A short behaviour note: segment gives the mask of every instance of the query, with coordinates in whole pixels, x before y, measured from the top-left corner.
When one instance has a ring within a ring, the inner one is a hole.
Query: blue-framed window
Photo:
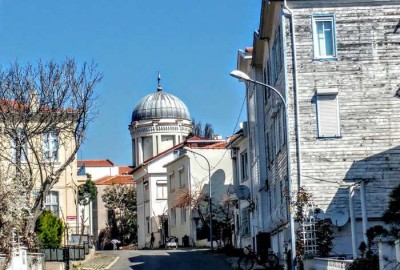
[[[336,59],[337,57],[336,24],[334,15],[314,15],[312,18],[313,40],[314,59]]]

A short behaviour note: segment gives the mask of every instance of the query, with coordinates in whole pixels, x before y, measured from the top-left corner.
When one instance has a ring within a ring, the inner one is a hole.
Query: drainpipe
[[[302,172],[301,167],[301,151],[300,138],[299,115],[298,93],[298,89],[297,66],[297,52],[296,48],[295,25],[292,10],[287,6],[287,2],[288,1],[284,0],[284,7],[291,15],[284,14],[284,15],[290,17],[291,28],[292,38],[291,36],[292,46],[292,50],[293,72],[294,79],[293,86],[294,90],[295,110],[295,120],[296,140],[296,144],[297,152],[296,150],[297,158],[297,167],[298,181],[297,185],[299,190],[302,184],[301,179]]]
[[[358,257],[356,243],[356,225],[355,223],[356,221],[354,209],[354,201],[355,185],[353,185],[349,187],[349,206],[350,210],[351,230],[351,235],[352,245],[353,259],[355,259]]]
[[[297,189],[289,182],[289,186],[292,186],[291,193],[298,192],[301,186],[301,159],[300,136],[299,119],[298,90],[297,67],[297,52],[296,48],[295,27],[292,10],[288,6],[286,0],[283,1],[283,6],[290,14],[283,12],[282,21],[282,32],[283,40],[285,41],[285,27],[284,16],[289,17],[290,19],[291,36],[292,50],[293,74],[293,82],[295,106],[295,125],[296,143],[297,165]],[[291,252],[292,250],[291,258],[292,270],[297,270],[296,247],[296,237],[294,228],[295,224],[293,217],[293,214],[290,215],[291,239]],[[288,164],[288,178],[290,182],[292,180],[290,167],[291,160],[290,149],[289,145],[290,137],[290,132],[291,131],[287,130],[287,146],[288,156],[287,160]],[[286,49],[285,44],[287,42],[283,42],[284,54],[284,58],[285,78],[287,75],[287,67],[285,49]],[[288,102],[289,91],[286,77],[285,82],[285,97]],[[287,103],[286,112],[286,121],[289,121],[289,106]],[[291,196],[293,194],[288,194]]]
[[[365,244],[368,244],[367,231],[368,223],[367,214],[366,201],[365,186],[365,182],[363,181],[361,181],[360,186],[361,208],[362,212],[362,222],[363,236],[363,240]]]

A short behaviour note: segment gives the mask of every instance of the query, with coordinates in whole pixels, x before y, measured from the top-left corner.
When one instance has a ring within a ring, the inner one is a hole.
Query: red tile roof
[[[103,160],[78,160],[77,162],[77,166],[80,167],[84,165],[87,167],[113,167],[114,165],[114,164],[111,160],[107,159]]]
[[[129,174],[132,170],[132,168],[128,166],[120,166],[118,167],[119,173],[117,174],[122,175]]]
[[[191,148],[206,149],[225,149],[225,141],[221,141],[223,142],[216,142],[216,143],[203,146],[193,147]]]
[[[119,175],[115,176],[105,176],[96,180],[95,183],[97,185],[104,185],[123,184],[135,184],[135,183],[130,175]]]

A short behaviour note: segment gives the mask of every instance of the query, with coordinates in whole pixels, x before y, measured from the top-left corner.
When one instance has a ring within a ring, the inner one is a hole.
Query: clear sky
[[[16,61],[21,63],[51,60],[62,61],[68,58],[73,58],[80,62],[93,60],[98,63],[99,70],[105,77],[96,90],[99,97],[97,118],[90,126],[86,141],[79,153],[78,159],[110,159],[119,165],[131,165],[131,143],[128,129],[135,104],[144,96],[157,90],[157,71],[161,72],[163,90],[180,98],[188,107],[192,117],[203,123],[208,122],[212,124],[216,133],[226,137],[233,133],[244,98],[244,86],[235,79],[229,76],[230,71],[236,68],[237,50],[252,45],[252,36],[259,23],[260,0],[78,0],[58,1],[50,0],[0,0],[0,64],[4,67]],[[239,119],[245,120],[245,109]]]

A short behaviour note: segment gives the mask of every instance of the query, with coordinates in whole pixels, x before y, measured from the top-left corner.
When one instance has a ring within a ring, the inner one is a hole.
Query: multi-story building
[[[333,252],[337,254],[348,254],[352,257],[358,256],[358,247],[362,241],[367,241],[366,230],[377,224],[382,224],[381,217],[387,205],[389,191],[400,182],[397,173],[399,169],[400,120],[397,116],[400,104],[397,98],[400,82],[399,44],[400,40],[399,19],[400,1],[371,0],[349,1],[263,1],[262,5],[259,31],[255,31],[251,63],[247,67],[242,63],[249,63],[247,52],[239,52],[238,69],[247,73],[253,79],[276,88],[283,96],[287,104],[287,119],[284,102],[269,88],[250,83],[247,88],[250,177],[259,187],[259,196],[255,203],[260,212],[258,231],[271,233],[272,249],[283,258],[286,248],[290,248],[289,217],[290,200],[294,198],[300,187],[304,187],[312,195],[315,206],[322,210],[326,219],[331,221],[334,228],[334,238]],[[311,246],[310,253],[316,252]]]
[[[76,189],[77,185],[77,168],[76,159],[71,160],[75,155],[75,142],[72,130],[64,127],[69,124],[74,125],[72,114],[65,110],[57,109],[57,116],[51,116],[54,112],[46,106],[39,107],[37,93],[33,91],[28,99],[22,102],[4,99],[0,99],[2,119],[2,125],[0,129],[0,170],[3,192],[8,190],[19,194],[12,200],[16,209],[12,210],[9,206],[3,205],[5,209],[9,208],[10,214],[14,211],[20,211],[25,214],[32,210],[37,198],[43,196],[43,204],[38,204],[43,209],[35,208],[33,215],[37,214],[41,210],[48,210],[64,221],[65,227],[63,244],[68,244],[71,234],[76,231],[77,219]],[[48,125],[44,126],[45,120]],[[4,204],[8,203],[5,199]]]
[[[248,156],[248,145],[247,122],[242,123],[244,127],[230,137],[227,141],[226,148],[230,149],[231,153],[233,176],[233,192],[230,196],[230,199],[236,207],[234,209],[234,231],[233,240],[234,246],[239,248],[253,244],[252,232],[253,222],[254,218],[251,218],[255,210],[254,203],[254,194],[258,194],[258,191],[254,191],[252,183],[250,180],[250,174]]]
[[[184,142],[177,150],[178,154],[175,159],[165,165],[167,171],[168,181],[168,235],[177,237],[179,245],[207,245],[211,243],[207,240],[209,233],[203,236],[196,234],[204,226],[209,229],[209,217],[207,224],[203,224],[206,216],[209,216],[209,205],[207,202],[211,192],[211,199],[215,214],[212,221],[218,222],[218,215],[225,213],[224,217],[228,217],[232,219],[232,206],[226,204],[230,201],[227,200],[232,183],[232,166],[230,154],[231,150],[225,148],[225,140],[211,140],[194,137]],[[214,231],[214,241],[220,240],[224,241],[227,239],[221,239],[222,235],[222,231]],[[226,226],[230,229],[232,220]],[[185,237],[187,240],[186,244],[184,241]]]
[[[96,184],[97,190],[97,196],[96,201],[91,202],[87,205],[78,205],[77,229],[82,226],[82,214],[84,217],[84,233],[93,236],[94,241],[97,241],[101,230],[105,229],[107,226],[108,216],[108,212],[102,199],[105,190],[109,185],[120,184],[135,184],[132,180],[132,176],[127,174],[133,169],[128,166],[118,166],[108,159],[103,159],[99,160],[77,160],[78,172],[78,185],[84,184],[88,178],[87,175],[90,175],[91,180]]]

